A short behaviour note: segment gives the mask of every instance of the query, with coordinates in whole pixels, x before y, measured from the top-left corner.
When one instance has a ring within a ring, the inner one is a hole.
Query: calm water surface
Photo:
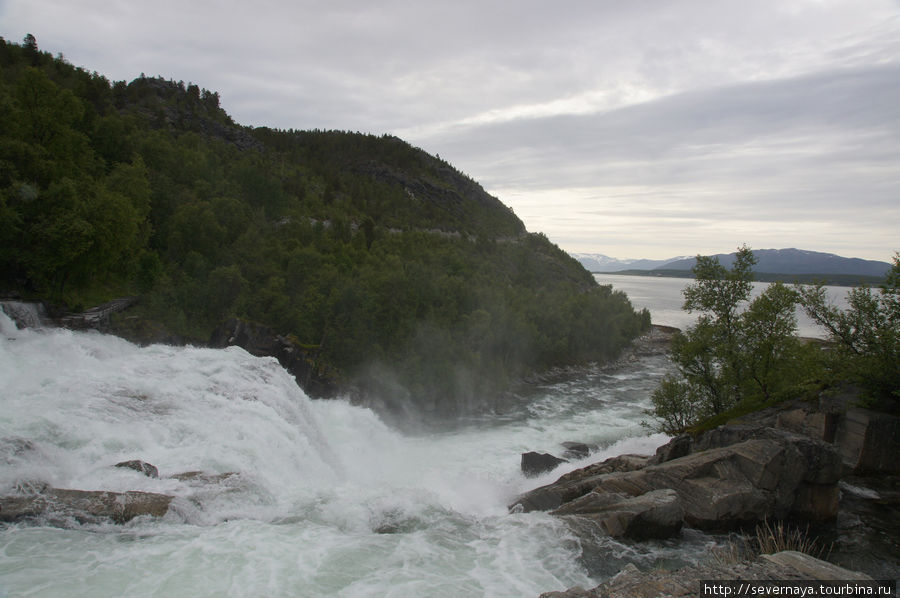
[[[693,279],[664,277],[636,276],[609,274],[594,274],[595,279],[601,284],[611,284],[614,289],[624,291],[637,309],[647,308],[650,312],[653,323],[684,329],[695,322],[697,315],[685,312],[681,308],[684,300],[682,292],[685,287],[693,282]],[[798,334],[805,337],[816,338],[824,338],[825,332],[798,309]],[[847,307],[846,294],[851,289],[847,287],[827,286],[826,289],[832,301],[841,308]],[[769,283],[754,282],[752,296],[756,297],[763,292]]]

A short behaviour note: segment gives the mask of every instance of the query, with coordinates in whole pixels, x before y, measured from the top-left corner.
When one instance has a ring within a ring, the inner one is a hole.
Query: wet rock
[[[597,484],[600,477],[608,473],[634,471],[642,468],[648,464],[650,458],[646,456],[627,454],[611,458],[565,474],[555,482],[538,488],[519,496],[514,503],[510,505],[510,509],[515,511],[528,512],[537,510],[546,511],[555,509],[567,502],[591,492]]]
[[[155,479],[159,477],[157,467],[141,460],[131,460],[122,462],[116,464],[115,467],[132,469],[141,473],[148,477]]]
[[[103,491],[90,491],[49,488],[38,493],[20,494],[0,497],[0,521],[11,522],[37,518],[47,519],[53,522],[64,523],[68,518],[83,523],[93,523],[107,520],[116,523],[124,523],[140,516],[162,517],[167,513],[173,497],[160,494],[132,491],[123,493]]]
[[[669,488],[648,492],[636,497],[615,493],[593,492],[567,503],[551,513],[562,517],[582,536],[587,532],[598,533],[616,537],[626,537],[638,540],[670,538],[682,529],[684,517],[684,510],[680,499],[675,491]]]
[[[231,318],[218,326],[211,335],[207,345],[213,348],[223,348],[229,346],[238,346],[255,356],[268,356],[275,357],[283,367],[295,377],[299,385],[309,394],[316,397],[333,397],[337,391],[336,379],[333,372],[327,370],[316,358],[317,348],[304,346],[289,337],[276,334],[273,330],[263,325],[235,318]]]
[[[671,571],[656,569],[644,572],[629,564],[613,577],[590,590],[575,588],[562,592],[550,592],[541,594],[541,598],[654,598],[661,596],[676,598],[711,595],[710,580],[777,580],[779,584],[807,582],[816,582],[815,589],[818,593],[819,582],[840,580],[844,583],[851,581],[866,583],[873,581],[869,576],[837,566],[802,553],[791,551],[777,553],[731,563],[707,563]],[[723,588],[719,588],[718,595],[724,595]]]
[[[759,438],[707,449],[661,463],[655,463],[655,459],[636,458],[612,460],[569,473],[553,483],[524,494],[511,506],[515,510],[552,510],[589,493],[609,493],[635,497],[658,490],[673,489],[683,504],[685,522],[694,527],[713,530],[728,530],[768,518],[781,518],[793,514],[819,520],[834,518],[838,506],[830,499],[841,473],[840,461],[834,448],[825,443],[778,430],[773,430]],[[721,432],[718,440],[738,440],[741,434]]]
[[[673,460],[688,455],[692,451],[693,439],[690,434],[681,434],[662,446],[658,447],[656,451],[655,462],[661,463]]]
[[[111,315],[127,310],[138,302],[138,297],[126,297],[113,300],[91,308],[83,312],[62,314],[54,320],[57,324],[64,327],[77,330],[94,329],[104,332],[111,332]]]
[[[544,473],[551,471],[560,464],[568,461],[546,453],[528,452],[521,455],[521,470],[526,477],[535,477]]]
[[[569,460],[575,460],[587,458],[593,450],[597,449],[597,445],[590,445],[580,442],[567,441],[560,444],[566,449],[562,457]]]
[[[234,476],[239,475],[235,472],[229,472],[217,474],[201,471],[189,471],[172,475],[170,478],[191,484],[218,484]]]

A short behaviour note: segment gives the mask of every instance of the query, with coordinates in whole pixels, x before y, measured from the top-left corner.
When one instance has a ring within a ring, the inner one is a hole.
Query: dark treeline
[[[266,324],[304,348],[344,386],[396,394],[400,388],[421,405],[450,414],[464,402],[495,394],[529,371],[611,357],[650,323],[648,313],[636,314],[625,296],[597,284],[579,264],[540,234],[531,234],[508,208],[450,165],[394,137],[330,131],[282,131],[238,126],[220,107],[218,94],[191,84],[141,76],[130,83],[114,82],[39,50],[35,39],[27,35],[22,45],[0,40],[0,288],[78,308],[121,295],[140,294],[139,315],[184,338],[204,342],[217,324],[232,316]]]

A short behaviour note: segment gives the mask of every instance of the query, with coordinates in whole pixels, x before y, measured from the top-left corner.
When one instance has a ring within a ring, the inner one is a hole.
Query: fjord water
[[[518,493],[548,482],[580,463],[569,463],[540,478],[525,479],[519,471],[520,452],[532,450],[560,453],[562,441],[573,440],[599,444],[594,460],[623,452],[650,452],[666,439],[647,435],[640,424],[650,391],[668,368],[663,356],[650,357],[612,369],[581,372],[536,384],[513,411],[440,432],[404,433],[387,426],[371,411],[340,400],[311,401],[274,359],[253,357],[237,347],[223,350],[162,346],[139,347],[112,336],[55,329],[20,330],[0,312],[0,491],[35,484],[84,490],[143,491],[175,495],[173,507],[164,519],[139,518],[126,524],[25,523],[0,525],[0,596],[530,596],[575,585],[590,587],[605,572],[587,562],[580,544],[559,520],[542,513],[510,514],[505,507]],[[611,542],[593,550],[591,560],[615,571],[627,560],[647,566],[666,555],[666,545],[636,548]],[[158,480],[113,464],[139,458],[160,468]],[[183,481],[170,477],[187,470],[235,476]]]
[[[625,292],[636,309],[646,308],[651,312],[652,323],[684,329],[693,324],[697,317],[697,313],[689,313],[682,310],[684,299],[682,291],[686,286],[695,282],[690,278],[683,278],[610,274],[593,274],[599,284],[612,285],[614,289]],[[798,308],[797,313],[797,332],[799,336],[810,338],[824,338],[825,330],[817,325]],[[847,297],[848,287],[826,286],[825,290],[829,299],[838,307],[843,309],[847,308]],[[751,297],[756,297],[768,287],[769,283],[755,282],[752,285]]]

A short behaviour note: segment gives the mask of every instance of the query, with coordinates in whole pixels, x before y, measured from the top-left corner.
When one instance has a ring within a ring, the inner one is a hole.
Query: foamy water
[[[88,490],[138,490],[175,495],[175,506],[164,519],[139,519],[122,526],[73,524],[64,528],[38,524],[0,525],[0,595],[27,596],[535,596],[544,591],[596,584],[597,571],[587,566],[582,546],[559,520],[542,513],[508,514],[506,506],[517,494],[550,481],[579,465],[621,452],[651,452],[666,439],[647,436],[639,424],[652,389],[667,367],[660,357],[618,370],[559,379],[533,388],[518,411],[441,433],[405,434],[386,426],[372,411],[341,401],[311,401],[274,359],[253,357],[239,348],[220,350],[158,346],[141,348],[110,336],[61,330],[20,330],[0,313],[0,493],[29,483]],[[561,441],[593,442],[602,448],[587,461],[566,464],[539,478],[525,479],[518,469],[522,451],[562,452]],[[610,544],[609,561],[646,559],[649,549]],[[139,458],[159,467],[159,480],[113,464]],[[235,475],[202,481],[180,481],[169,476],[188,471]]]

